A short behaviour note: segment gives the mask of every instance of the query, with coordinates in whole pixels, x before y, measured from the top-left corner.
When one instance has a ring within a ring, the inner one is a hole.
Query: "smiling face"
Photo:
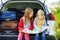
[[[29,7],[28,7],[25,9],[25,13],[24,14],[25,20],[30,20],[31,19],[32,21],[33,15],[33,9]]]
[[[38,10],[37,14],[37,18],[41,20],[43,20],[45,16],[44,17],[44,12],[42,10]]]
[[[33,12],[31,12],[29,16],[29,18],[33,17]]]

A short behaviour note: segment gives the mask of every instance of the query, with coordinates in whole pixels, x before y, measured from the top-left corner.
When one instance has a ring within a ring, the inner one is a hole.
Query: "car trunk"
[[[35,0],[31,1],[30,0],[28,1],[20,1],[22,0],[18,1],[12,1],[14,0],[7,2],[2,6],[1,11],[2,12],[8,11],[12,11],[16,12],[16,20],[10,20],[6,21],[8,20],[4,20],[2,21],[1,19],[0,29],[1,27],[0,32],[0,39],[5,40],[17,40],[18,34],[17,26],[20,18],[24,15],[24,12],[22,11],[24,11],[26,7],[31,7],[34,11],[33,18],[35,18],[37,10],[42,9],[45,13],[45,14],[47,13],[43,10],[45,10],[44,7],[43,3],[42,3],[38,1],[33,1]],[[34,34],[30,34],[31,40],[35,39],[34,38]],[[47,35],[47,40],[50,40],[48,36]],[[54,38],[50,39],[53,40],[54,40]],[[52,35],[52,37],[53,37],[53,36]],[[41,38],[40,37],[40,39],[41,39]]]
[[[33,18],[35,18],[37,10],[40,9],[42,9],[44,12],[44,9],[42,3],[35,1],[9,1],[11,2],[6,2],[3,6],[1,10],[3,12],[8,11],[12,11],[16,12],[16,20],[12,20],[13,22],[8,23],[8,22],[2,21],[2,23],[6,22],[4,23],[7,24],[6,23],[14,25],[15,23],[14,22],[17,21],[17,26],[18,24],[18,22],[20,18],[24,15],[24,12],[22,11],[24,11],[26,7],[31,7],[34,11]],[[4,26],[6,26],[7,25],[2,24]],[[8,24],[7,27],[8,26],[9,26]],[[2,20],[3,20],[3,19],[2,18]]]
[[[13,20],[11,21],[9,20],[9,21],[4,20],[3,21],[1,20],[1,29],[3,32],[2,31],[0,36],[2,40],[8,40],[9,39],[9,40],[17,40],[17,34],[18,34],[18,30],[16,29],[17,26],[14,25],[18,25],[19,19],[24,15],[24,12],[23,11],[25,10],[26,7],[31,7],[34,10],[33,18],[35,18],[36,15],[36,13],[38,9],[42,9],[44,11],[44,9],[42,3],[37,1],[10,1],[5,3],[1,9],[2,12],[5,12],[5,11],[13,11],[16,12],[16,17],[17,19],[16,20]],[[35,38],[33,37],[34,35],[31,35],[31,40],[33,40]],[[14,31],[11,33],[11,31]],[[14,26],[16,27],[14,28]],[[17,33],[16,30],[17,30]],[[12,39],[9,38],[12,38]],[[7,27],[7,26],[9,26]],[[10,27],[8,28],[8,27]],[[9,29],[9,28],[11,28]],[[3,29],[5,29],[3,30]],[[13,36],[13,35],[15,35]],[[12,26],[12,27],[11,27]],[[13,27],[13,28],[12,27]],[[7,29],[6,28],[7,28]],[[12,37],[13,37],[13,38]],[[2,38],[3,38],[3,39]],[[16,39],[15,38],[16,38]]]

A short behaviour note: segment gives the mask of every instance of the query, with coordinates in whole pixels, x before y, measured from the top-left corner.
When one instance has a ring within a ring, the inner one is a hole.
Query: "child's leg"
[[[25,39],[26,40],[30,40],[29,34],[25,33],[24,35]]]
[[[23,33],[19,33],[18,38],[18,40],[22,40],[23,36]]]
[[[34,40],[39,40],[39,34],[36,34]]]
[[[46,40],[45,32],[42,32],[42,36],[41,34],[42,37],[42,40]]]

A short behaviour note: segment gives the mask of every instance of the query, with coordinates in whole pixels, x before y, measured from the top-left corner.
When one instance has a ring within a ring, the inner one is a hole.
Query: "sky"
[[[46,4],[48,5],[55,2],[58,2],[60,0],[46,0]]]

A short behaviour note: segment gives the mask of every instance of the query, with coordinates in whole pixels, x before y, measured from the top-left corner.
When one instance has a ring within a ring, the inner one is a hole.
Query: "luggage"
[[[4,30],[9,30],[18,31],[16,30],[17,28],[17,21],[3,21],[1,24],[1,29],[3,30],[6,29]]]
[[[2,12],[1,18],[3,22],[4,21],[16,20],[16,13],[12,11],[6,11]]]

